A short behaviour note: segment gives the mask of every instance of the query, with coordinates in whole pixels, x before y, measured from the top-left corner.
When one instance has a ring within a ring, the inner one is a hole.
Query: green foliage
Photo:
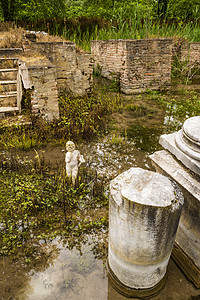
[[[113,103],[112,98],[104,94],[100,94],[90,96],[83,98],[78,97],[76,98],[65,95],[66,96],[60,97],[59,101],[61,118],[58,124],[58,132],[62,133],[66,136],[70,137],[71,135],[75,139],[81,138],[88,139],[93,137],[101,132],[106,129],[105,125],[106,125],[105,117],[108,113],[112,111],[113,107]]]
[[[173,0],[169,0],[167,11],[167,16],[165,16],[169,19],[175,19],[175,20],[184,22],[190,20],[197,20],[199,17],[200,4],[198,0],[178,0],[180,1]]]
[[[111,139],[111,144],[116,146],[125,145],[126,145],[127,138],[126,133],[125,131],[125,137],[123,137],[118,133],[114,132],[113,134],[112,132]]]
[[[1,0],[1,6],[3,13],[4,19],[5,21],[9,20],[9,21],[22,19],[31,20],[46,18],[61,17],[65,16],[65,1],[63,0],[43,0],[45,1],[39,0],[36,1],[32,0],[28,1],[24,0]]]
[[[161,0],[157,1],[149,0],[136,1],[128,0],[128,1],[88,0],[57,0],[52,1],[48,0],[28,1],[23,0],[5,1],[7,8],[13,11],[14,6],[14,13],[11,17],[8,13],[8,20],[16,20],[18,25],[31,30],[43,30],[54,35],[61,35],[74,42],[80,47],[87,51],[90,51],[90,41],[97,39],[105,40],[110,39],[139,39],[157,37],[182,37],[187,39],[191,42],[200,42],[199,12],[200,8],[198,0],[183,0],[179,1],[171,0]],[[12,6],[7,4],[12,2]]]
[[[180,99],[172,98],[172,99],[168,104],[167,102],[166,113],[165,122],[167,131],[177,130],[181,129],[183,123],[186,119],[200,114],[200,102],[197,95],[193,95],[192,92],[188,91],[186,95],[187,95],[187,97],[184,101]]]
[[[119,92],[120,90],[120,83],[119,79],[113,79],[112,78],[111,83],[109,87],[109,90],[113,92]]]
[[[159,18],[165,18],[167,12],[168,0],[158,0],[157,15]]]
[[[47,0],[43,1],[39,0],[37,2],[32,0],[31,1],[19,0],[11,1],[1,0],[3,10],[8,12],[3,14],[10,20],[14,17],[17,19],[35,20],[36,19],[60,17],[70,18],[89,17],[89,18],[96,17],[111,20],[124,20],[135,19],[135,15],[140,15],[143,20],[147,18],[155,18],[155,17],[180,20],[184,21],[187,20],[194,20],[198,16],[197,12],[199,3],[198,0],[188,0],[190,1],[182,0],[178,1],[172,0],[161,0],[157,1],[149,0],[150,1],[142,0],[143,1],[129,0],[125,1],[115,0],[111,1],[107,0],[65,0],[67,1],[59,0],[52,0],[54,1]]]
[[[79,177],[75,187],[72,186],[70,180],[66,175],[62,168],[52,175],[44,164],[43,167],[29,163],[29,168],[24,168],[24,164],[21,161],[15,162],[15,168],[18,163],[18,169],[14,171],[13,165],[9,164],[4,160],[1,161],[0,186],[0,218],[1,222],[0,233],[0,255],[7,255],[12,254],[19,255],[23,255],[27,262],[34,257],[35,248],[41,239],[49,239],[54,238],[57,234],[62,232],[67,235],[79,236],[82,232],[88,232],[105,227],[107,227],[107,218],[95,218],[92,220],[84,217],[94,207],[107,207],[108,200],[104,193],[104,179],[97,176],[94,171],[81,169],[79,173]],[[33,249],[31,250],[27,243],[32,243]]]
[[[135,115],[140,116],[147,116],[151,117],[151,116],[155,115],[156,111],[153,109],[149,109],[145,106],[143,105],[127,104],[125,107],[125,109],[129,111],[134,112]]]
[[[138,39],[162,37],[167,37],[174,38],[181,37],[186,39],[192,42],[200,42],[200,29],[198,19],[194,22],[195,21],[188,21],[187,23],[179,22],[180,23],[174,22],[163,21],[162,24],[159,21],[149,17],[145,19],[143,17],[138,11],[137,6],[134,14],[133,13],[127,21],[122,18],[117,20],[112,20],[106,25],[101,27],[98,25],[91,25],[87,27],[85,23],[84,31],[81,25],[70,29],[69,31],[67,27],[63,29],[64,37],[69,40],[74,41],[78,46],[87,51],[90,51],[90,41],[98,39],[98,40],[121,39]],[[57,34],[56,29],[54,34]]]
[[[1,128],[0,143],[0,147],[6,150],[11,149],[17,149],[25,151],[32,149],[37,149],[49,142],[62,144],[64,140],[69,139],[73,136],[73,140],[90,139],[96,137],[106,131],[107,123],[106,116],[113,111],[117,109],[120,104],[120,98],[118,93],[114,95],[108,95],[104,89],[95,87],[92,95],[84,97],[74,97],[67,95],[60,96],[59,102],[60,114],[60,119],[49,123],[40,117],[31,115],[31,124],[24,126],[8,126],[4,128]],[[111,81],[111,86],[107,89],[117,92],[119,88],[117,83],[115,81]],[[29,108],[29,102],[27,97],[24,101],[24,108]]]
[[[8,21],[13,21],[14,19],[15,10],[16,4],[16,0],[1,0],[1,9],[3,16],[4,20],[6,21],[10,20]]]
[[[96,67],[94,67],[93,72],[94,75],[97,76],[101,77],[101,74],[102,68],[98,63]]]
[[[181,89],[173,92],[173,93],[168,95],[161,93],[153,91],[153,92],[147,94],[149,101],[155,101],[161,108],[165,110],[165,115],[163,127],[163,133],[170,133],[179,130],[182,126],[184,121],[188,118],[195,116],[200,115],[200,108],[199,93],[193,90]]]
[[[7,150],[11,148],[18,149],[25,151],[29,150],[37,145],[38,146],[40,142],[39,139],[37,132],[33,132],[31,129],[27,129],[23,127],[11,127],[5,128],[0,136],[0,147],[5,149]]]

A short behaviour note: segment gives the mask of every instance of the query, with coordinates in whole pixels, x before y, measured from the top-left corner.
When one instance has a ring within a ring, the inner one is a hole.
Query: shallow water
[[[105,266],[106,256],[98,256],[98,246],[103,240],[107,240],[107,231],[96,234],[84,235],[84,239],[80,239],[80,242],[72,245],[58,237],[51,242],[46,243],[41,238],[40,251],[47,253],[46,260],[38,260],[37,264],[24,264],[19,260],[11,261],[9,257],[0,260],[0,300],[65,300],[125,300],[126,298],[116,292],[109,283]],[[128,127],[125,134],[111,133],[110,135],[103,137],[97,141],[78,145],[79,151],[83,154],[86,161],[85,166],[94,169],[106,178],[107,184],[113,178],[122,172],[132,167],[139,167],[151,170],[153,169],[148,155],[161,148],[158,143],[159,137],[162,133],[167,132],[169,127],[176,123],[177,129],[182,124],[179,118],[175,118],[166,112],[165,117],[161,116],[159,120],[152,122],[152,119],[143,118],[142,122],[138,122],[137,117]],[[200,291],[196,290],[187,280],[174,263],[171,260],[169,264],[168,276],[165,287],[161,293],[152,299],[161,300],[189,300],[192,295],[200,298]],[[51,166],[52,170],[57,169],[59,165],[64,167],[64,157],[65,151],[64,147],[60,146],[54,147],[49,145],[43,149],[38,150],[38,155],[43,155],[46,162]],[[31,151],[25,155],[22,153],[23,159],[32,159],[36,156],[34,151]]]
[[[17,300],[82,300],[123,300],[127,299],[114,290],[107,277],[107,273],[105,265],[101,260],[95,258],[94,248],[96,237],[91,235],[87,237],[87,241],[83,244],[79,250],[75,248],[70,250],[57,239],[47,246],[55,253],[52,258],[37,270],[33,268],[27,271],[18,265],[8,266],[9,262],[5,261],[4,265],[1,264],[1,273],[0,277],[1,287],[1,299],[6,300],[16,299]],[[192,284],[189,283],[181,272],[177,267],[172,260],[170,260],[168,270],[168,275],[165,286],[161,293],[152,299],[159,300],[179,300],[200,299],[200,291],[195,289]],[[190,298],[192,294],[198,298]]]
[[[93,244],[92,239],[89,238],[86,244],[82,245],[81,252],[75,249],[71,250],[65,248],[60,243],[56,243],[59,248],[59,253],[54,262],[45,270],[41,272],[37,272],[31,271],[30,292],[27,293],[27,299],[31,300],[38,299],[44,299],[48,300],[59,299],[79,300],[96,299],[98,294],[98,299],[106,299],[107,291],[107,281],[106,270],[101,261],[96,259],[92,253]]]

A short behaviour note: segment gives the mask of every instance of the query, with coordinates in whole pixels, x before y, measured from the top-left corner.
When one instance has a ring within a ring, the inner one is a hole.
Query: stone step
[[[15,57],[23,53],[23,49],[21,48],[1,48],[0,51],[0,57]]]
[[[6,115],[15,115],[19,112],[19,108],[17,107],[11,107],[7,106],[9,107],[0,107],[0,118],[4,117]]]
[[[1,80],[0,83],[0,93],[8,92],[12,91],[16,91],[17,89],[17,80]]]
[[[17,91],[9,91],[11,92],[6,92],[2,94],[0,94],[0,98],[9,97],[13,96],[17,96]]]
[[[18,66],[18,59],[16,58],[7,58],[3,57],[5,58],[0,57],[0,69],[4,69],[17,68]]]
[[[17,92],[15,91],[11,91],[13,92],[3,93],[5,94],[0,94],[0,107],[2,107],[6,106],[7,108],[7,106],[12,107],[17,105]]]
[[[16,80],[17,76],[18,69],[16,68],[12,68],[14,69],[0,69],[0,80]]]

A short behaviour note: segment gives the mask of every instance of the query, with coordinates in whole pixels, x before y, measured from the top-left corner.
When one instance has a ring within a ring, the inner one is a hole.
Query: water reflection
[[[86,160],[87,164],[87,167],[97,170],[98,173],[105,176],[107,180],[110,180],[122,172],[132,167],[141,167],[147,169],[152,169],[152,166],[148,157],[149,151],[142,151],[136,147],[135,143],[133,139],[128,139],[120,136],[120,140],[118,144],[114,144],[112,140],[112,136],[110,135],[95,143],[90,143],[90,145],[81,145],[81,150],[85,155]]]
[[[48,243],[49,251],[52,255],[50,259],[46,261],[46,265],[41,261],[36,265],[29,267],[25,264],[20,264],[20,260],[11,264],[8,259],[1,260],[0,269],[0,299],[3,300],[76,300],[126,300],[127,298],[117,292],[110,283],[107,277],[107,271],[105,265],[105,256],[103,261],[96,258],[96,245],[99,241],[99,237],[94,235],[85,236],[82,244],[74,244],[74,247],[65,243],[63,240],[58,241],[57,239],[50,243]],[[168,274],[165,286],[161,293],[152,299],[157,300],[180,300],[200,299],[200,291],[194,288],[187,280],[172,260],[169,261]]]
[[[28,300],[52,300],[57,299],[62,300],[66,299],[73,300],[80,300],[97,299],[102,300],[107,298],[107,281],[106,270],[101,261],[96,259],[93,253],[94,243],[90,237],[86,244],[82,245],[81,250],[81,255],[79,250],[75,249],[71,250],[68,249],[60,243],[56,243],[59,250],[59,254],[56,260],[46,269],[38,272],[33,270],[30,273],[31,279],[30,284]]]
[[[25,259],[15,257],[14,259],[10,257],[5,257],[0,260],[0,299],[3,300],[24,300],[28,299],[28,295],[33,289],[31,282],[30,274],[32,273],[31,268],[35,267],[34,268],[34,272],[42,272],[51,265],[52,262],[57,259],[58,253],[56,245],[51,244],[42,244],[39,252],[45,252],[47,259],[34,260],[31,265],[27,263]],[[37,252],[38,256],[40,254]]]

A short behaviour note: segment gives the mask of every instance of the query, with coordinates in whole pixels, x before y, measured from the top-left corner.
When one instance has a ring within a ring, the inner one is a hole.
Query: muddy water
[[[57,247],[59,248],[59,252],[55,262],[50,265],[47,269],[41,272],[34,272],[34,270],[30,271],[31,277],[29,290],[27,290],[27,295],[29,300],[40,299],[58,299],[62,300],[67,299],[71,300],[94,299],[107,299],[107,281],[106,270],[101,261],[95,259],[94,255],[92,254],[93,244],[92,239],[90,236],[86,244],[82,245],[81,252],[75,249],[71,250],[65,248],[61,244],[57,243]]]
[[[113,289],[108,280],[105,264],[105,257],[102,259],[97,259],[97,246],[103,239],[107,239],[107,232],[96,235],[85,235],[83,243],[73,246],[69,245],[58,238],[47,244],[44,251],[49,254],[47,260],[40,263],[36,266],[31,266],[27,267],[19,262],[10,262],[8,258],[0,262],[0,299],[3,300],[67,300],[125,300],[126,298],[119,294]],[[89,145],[81,144],[80,148],[85,157],[89,167],[96,168],[99,173],[103,174],[107,177],[108,181],[115,176],[133,166],[152,169],[150,161],[148,157],[149,152],[142,150],[138,150],[134,141],[130,138],[122,138],[119,144],[113,144],[113,136],[108,136],[95,143]],[[162,292],[153,299],[160,300],[167,300],[171,299],[176,300],[192,299],[191,296],[200,296],[200,291],[196,290],[186,279],[174,263],[170,261],[166,285]],[[55,168],[64,162],[64,147],[48,148],[39,151],[44,154],[44,158]],[[156,143],[156,148],[160,146]],[[45,243],[41,239],[41,244]]]
[[[0,300],[65,300],[125,300],[125,298],[114,290],[108,281],[106,267],[105,268],[106,256],[100,259],[98,255],[98,244],[107,239],[107,231],[91,235],[85,235],[83,241],[70,245],[59,237],[46,244],[41,239],[41,247],[46,254],[46,260],[38,261],[38,264],[32,265],[30,263],[27,265],[16,259],[14,262],[7,258],[0,260]],[[181,122],[166,113],[165,115],[161,114],[157,114],[152,118],[142,118],[139,120],[130,115],[124,115],[117,116],[119,123],[119,128],[123,128],[123,130],[115,130],[109,135],[102,137],[97,141],[86,144],[79,144],[78,146],[86,161],[85,166],[97,170],[98,173],[104,175],[108,182],[114,177],[131,167],[138,167],[153,170],[148,155],[156,150],[160,149],[158,141],[161,134],[165,132],[170,123],[176,122],[181,127]],[[162,292],[153,299],[160,300],[177,300],[200,299],[200,290],[196,290],[187,280],[171,259],[169,264],[167,282]],[[64,156],[65,152],[64,145],[55,147],[49,145],[43,149],[38,150],[38,154],[44,157],[45,162],[49,164],[53,170],[63,165],[64,168]],[[22,157],[27,156],[27,159],[33,159],[37,153],[31,151]],[[128,120],[126,124],[124,120]]]
[[[82,244],[81,249],[74,248],[70,250],[57,241],[53,241],[49,247],[56,246],[54,257],[50,260],[38,270],[33,267],[31,270],[27,271],[18,265],[9,266],[6,261],[1,267],[1,299],[9,300],[13,299],[26,300],[101,300],[125,300],[126,298],[115,291],[108,280],[105,265],[102,261],[95,258],[94,250],[95,236],[88,236],[86,243]],[[165,287],[158,296],[154,297],[155,300],[185,300],[200,299],[200,291],[196,290],[187,280],[171,259],[168,268],[168,275]]]

